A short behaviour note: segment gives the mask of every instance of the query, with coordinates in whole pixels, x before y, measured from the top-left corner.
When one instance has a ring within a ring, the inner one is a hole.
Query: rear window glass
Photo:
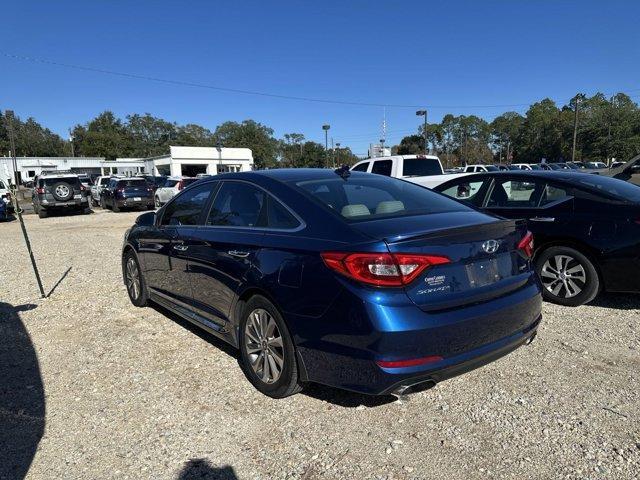
[[[57,178],[47,178],[43,179],[43,182],[45,186],[52,186],[58,183],[63,182],[72,185],[76,185],[80,184],[80,180],[76,177],[59,177]]]
[[[190,178],[188,179],[184,179],[182,180],[183,184],[184,188],[185,187],[196,182],[197,181],[201,179],[195,178]]]
[[[640,186],[618,179],[588,174],[590,175],[585,175],[586,179],[581,177],[578,183],[596,190],[612,195],[621,199],[635,201],[640,201]]]
[[[173,180],[169,179],[164,183],[163,187],[167,188],[171,188],[177,185],[178,181],[179,180]]]
[[[497,167],[492,165],[486,165],[485,167],[487,171],[492,172],[499,171],[501,170]]]
[[[110,179],[111,178],[106,177],[105,178],[101,178],[100,181],[100,185],[105,185],[109,183]]]
[[[335,211],[349,221],[366,220],[372,219],[468,210],[468,208],[454,201],[420,186],[400,180],[378,176],[358,176],[350,176],[346,181],[341,178],[331,178],[298,182],[296,184],[304,193],[319,202],[328,209]]]
[[[438,160],[426,158],[411,158],[403,160],[403,177],[410,177],[434,175],[442,174],[442,170]]]
[[[142,179],[132,179],[130,180],[122,180],[118,182],[118,187],[139,187],[143,186],[146,187],[146,181]]]

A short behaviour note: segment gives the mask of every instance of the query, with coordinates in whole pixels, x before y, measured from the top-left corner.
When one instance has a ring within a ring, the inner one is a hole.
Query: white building
[[[253,169],[254,165],[252,151],[247,148],[231,148],[170,146],[170,154],[161,156],[144,159],[146,171],[155,175],[188,176],[194,177],[198,174],[207,174],[214,175],[219,173],[249,171]]]
[[[119,158],[114,161],[109,161],[101,157],[17,157],[18,170],[22,182],[29,181],[44,171],[59,170],[69,170],[73,172],[100,175],[118,174],[131,176],[142,173],[157,175],[186,176],[194,176],[199,173],[214,174],[228,172],[249,171],[253,169],[253,163],[252,150],[245,148],[189,147],[177,146],[170,146],[170,154],[161,156],[141,159],[137,158]],[[13,179],[13,162],[11,157],[0,157],[0,178],[6,180]]]
[[[368,158],[375,158],[380,157],[391,156],[391,147],[386,147],[382,144],[375,144],[371,143],[369,149],[368,154]]]

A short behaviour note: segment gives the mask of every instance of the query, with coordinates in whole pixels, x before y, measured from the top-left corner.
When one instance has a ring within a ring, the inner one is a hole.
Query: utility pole
[[[578,116],[579,104],[580,100],[584,99],[585,95],[579,92],[574,98],[574,124],[573,135],[572,156],[571,161],[574,162],[575,160],[576,148],[577,138]]]
[[[340,148],[341,144],[340,142],[336,142],[335,147],[336,145],[336,154],[337,164],[340,165]]]
[[[42,299],[46,297],[35,259],[32,250],[28,235],[22,216],[22,211],[18,204],[17,197],[19,181],[19,173],[17,163],[15,141],[13,127],[13,111],[6,110],[5,116],[12,154],[12,158],[14,173],[14,182],[12,196],[14,207],[14,211],[18,217],[25,242],[30,258],[41,296]]]
[[[428,149],[427,128],[427,111],[425,108],[424,110],[420,110],[416,111],[416,115],[419,116],[424,116],[424,124],[423,128],[424,138],[424,154],[427,155],[428,153]]]

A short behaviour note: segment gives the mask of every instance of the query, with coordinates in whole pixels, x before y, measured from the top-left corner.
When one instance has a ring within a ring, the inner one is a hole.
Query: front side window
[[[482,196],[478,195],[485,181],[481,180],[471,181],[462,180],[440,192],[452,198],[481,207],[482,200]]]
[[[355,166],[352,170],[355,171],[367,172],[370,162],[365,162]]]
[[[542,191],[542,185],[528,180],[508,180],[503,182],[496,181],[487,204],[488,207],[525,208],[532,208],[537,206],[537,201]]]
[[[395,217],[411,215],[449,212],[458,211],[466,211],[468,208],[452,200],[410,182],[379,176],[352,175],[348,179],[334,178],[296,182],[295,185],[306,195],[323,205],[326,209],[334,211],[349,221],[367,220],[383,217]]]
[[[371,173],[387,176],[391,177],[392,169],[392,160],[381,160],[379,161],[374,161]]]
[[[166,206],[163,214],[161,224],[170,226],[193,225],[197,225],[203,210],[211,193],[215,187],[216,183],[207,183],[188,190],[178,196]]]

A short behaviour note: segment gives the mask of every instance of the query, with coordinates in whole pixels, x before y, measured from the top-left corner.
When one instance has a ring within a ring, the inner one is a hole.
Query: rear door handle
[[[188,250],[188,246],[181,244],[176,244],[178,245],[174,245],[173,248],[174,250],[183,252]]]
[[[234,250],[230,250],[229,252],[228,250],[228,254],[232,256],[241,258],[245,258],[249,256],[250,252]]]
[[[534,217],[530,219],[531,221],[540,222],[554,222],[556,218],[552,217]]]

